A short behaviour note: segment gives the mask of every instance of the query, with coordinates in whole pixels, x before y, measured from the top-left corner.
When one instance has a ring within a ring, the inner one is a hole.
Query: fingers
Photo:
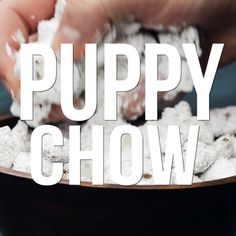
[[[19,91],[20,83],[14,72],[14,67],[16,58],[15,57],[17,51],[20,47],[20,44],[26,42],[28,38],[29,34],[35,32],[37,28],[38,21],[51,17],[53,15],[55,4],[55,0],[42,1],[40,0],[35,0],[33,5],[31,0],[20,1],[14,0],[4,0],[0,2],[0,36],[1,34],[0,43],[0,75],[3,83],[11,93],[12,95],[16,97]]]
[[[105,11],[103,6],[100,1],[88,0],[69,0],[64,11],[60,25],[54,39],[52,46],[57,54],[60,50],[61,43],[74,43],[74,55],[76,60],[83,55],[85,43],[96,42],[100,41],[107,29],[108,25],[108,16]]]

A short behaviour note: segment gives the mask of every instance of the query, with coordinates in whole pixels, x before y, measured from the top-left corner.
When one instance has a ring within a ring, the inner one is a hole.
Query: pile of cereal
[[[205,181],[223,178],[232,176],[236,174],[236,139],[235,135],[236,107],[230,107],[211,110],[211,121],[197,121],[196,117],[192,116],[190,106],[185,102],[181,102],[173,108],[165,108],[159,121],[149,121],[142,125],[138,126],[144,137],[144,177],[139,184],[153,184],[152,171],[152,167],[146,129],[148,125],[157,125],[159,129],[161,144],[161,149],[165,151],[165,143],[168,125],[173,124],[179,125],[180,129],[183,153],[185,156],[189,125],[198,124],[200,127],[199,140],[197,150],[193,182]],[[0,166],[19,171],[30,173],[30,129],[24,122],[20,121],[12,130],[8,127],[0,128],[0,146],[1,150],[0,155]],[[94,117],[82,126],[81,136],[82,144],[81,148],[85,150],[90,150],[92,141],[91,130],[93,125],[104,125],[105,134],[104,141],[105,145],[104,156],[104,175],[106,183],[112,183],[109,171],[109,140],[111,131],[118,125],[127,124],[127,122],[121,118],[115,122],[107,121],[103,122],[102,109],[97,109],[101,112],[97,112]],[[43,159],[43,173],[48,177],[51,173],[52,162],[60,161],[65,163],[65,173],[64,178],[68,178],[68,164],[69,148],[68,131],[69,123],[63,123],[57,126],[63,131],[64,137],[64,147],[52,147],[50,136],[44,136]],[[124,139],[123,144],[123,169],[125,175],[129,175],[131,170],[130,150],[130,139]],[[83,161],[82,164],[82,181],[91,181],[91,170],[92,166],[90,161]],[[176,183],[173,166],[172,183]]]

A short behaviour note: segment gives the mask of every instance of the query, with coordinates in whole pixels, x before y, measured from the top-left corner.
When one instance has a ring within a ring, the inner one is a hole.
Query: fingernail
[[[15,62],[16,60],[16,51],[8,44],[10,43],[5,43],[5,52],[8,57],[9,57],[12,62]]]

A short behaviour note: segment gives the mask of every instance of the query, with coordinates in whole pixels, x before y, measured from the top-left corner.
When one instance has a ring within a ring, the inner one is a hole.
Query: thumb
[[[60,50],[61,43],[74,43],[74,55],[75,59],[79,59],[83,55],[84,51],[85,43],[97,42],[101,40],[104,34],[107,30],[109,26],[108,21],[108,15],[100,1],[88,0],[80,0],[82,1],[74,0],[69,0],[64,10],[60,24],[55,36],[52,46],[55,52],[58,54]]]

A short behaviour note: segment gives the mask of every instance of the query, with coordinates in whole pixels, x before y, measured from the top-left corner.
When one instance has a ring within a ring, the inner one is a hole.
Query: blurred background
[[[222,68],[218,70],[215,81],[214,82],[211,95],[210,102],[211,107],[221,107],[231,105],[236,105],[236,62],[233,63]],[[10,110],[11,100],[10,96],[0,83],[0,115],[6,114],[10,114],[9,108]],[[193,113],[196,113],[196,94],[194,90],[193,92],[187,95],[184,99],[184,100],[188,101],[191,105],[193,110]]]

